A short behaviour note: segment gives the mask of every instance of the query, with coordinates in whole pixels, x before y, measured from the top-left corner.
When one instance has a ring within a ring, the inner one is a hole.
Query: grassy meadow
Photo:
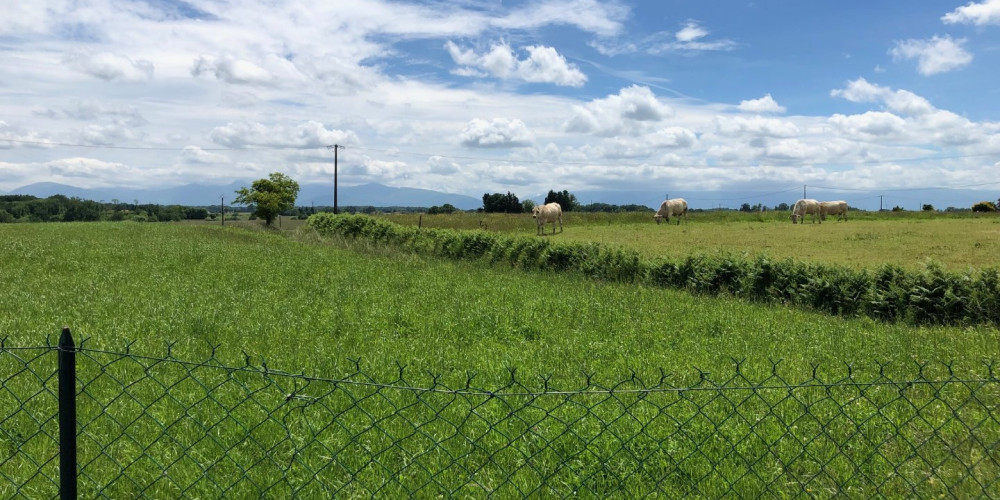
[[[687,224],[655,225],[651,213],[563,213],[564,232],[552,236],[552,224],[546,224],[545,233],[562,242],[598,242],[606,246],[630,248],[649,258],[665,255],[714,254],[722,253],[755,255],[765,253],[775,259],[788,258],[849,266],[855,268],[870,268],[889,263],[912,269],[921,267],[931,260],[953,271],[1000,265],[996,247],[1000,244],[1000,216],[993,214],[907,212],[903,213],[851,212],[848,221],[829,220],[823,223],[791,224],[788,212],[746,213],[728,211],[690,213]],[[445,215],[385,214],[386,219],[402,224],[461,229],[480,229],[531,235],[538,229],[530,214],[488,214],[462,213]]]
[[[192,360],[214,358],[234,366],[265,361],[269,368],[336,379],[360,369],[377,380],[392,381],[403,364],[413,385],[463,387],[472,373],[477,387],[497,388],[509,383],[511,368],[526,386],[539,387],[544,376],[556,387],[581,387],[586,371],[607,388],[632,376],[653,380],[668,372],[674,385],[697,384],[701,377],[725,381],[735,373],[734,360],[742,360],[741,373],[754,380],[767,380],[777,362],[783,380],[842,379],[849,365],[870,380],[884,374],[913,377],[918,363],[932,362],[931,376],[947,375],[946,362],[957,375],[983,376],[983,361],[1000,351],[1000,331],[991,327],[919,327],[860,318],[850,319],[659,288],[595,281],[573,273],[527,272],[507,267],[418,256],[360,241],[321,238],[304,228],[280,232],[208,224],[54,223],[0,225],[0,336],[8,347],[54,344],[61,326],[69,326],[86,348],[163,356],[169,340],[174,358]],[[184,432],[178,443],[209,433],[218,441],[233,433],[267,443],[276,464],[302,459],[305,469],[335,476],[338,486],[319,490],[305,478],[301,487],[278,467],[228,475],[282,483],[272,494],[357,496],[449,493],[461,496],[510,495],[534,491],[540,478],[523,464],[572,459],[566,484],[547,492],[557,496],[579,490],[596,496],[757,496],[768,485],[785,494],[816,494],[844,481],[860,485],[850,496],[933,494],[983,491],[960,477],[996,474],[988,460],[972,471],[941,457],[940,479],[964,487],[947,491],[932,482],[914,484],[858,478],[833,436],[843,419],[867,420],[869,409],[887,419],[886,430],[912,423],[895,389],[873,390],[847,408],[812,407],[808,420],[783,411],[801,411],[799,400],[779,394],[768,402],[740,393],[746,408],[703,392],[707,411],[678,405],[679,419],[639,429],[639,438],[623,441],[603,425],[631,426],[663,415],[636,405],[634,418],[618,420],[602,406],[570,431],[504,418],[509,408],[481,403],[477,415],[499,415],[502,433],[524,432],[552,444],[541,447],[519,440],[471,481],[464,470],[448,470],[431,481],[425,475],[467,456],[457,451],[412,451],[407,444],[386,445],[394,453],[377,457],[382,467],[329,462],[338,427],[328,430],[333,400],[281,415],[303,419],[291,427],[254,427],[229,421]],[[574,213],[559,238],[586,238],[634,246],[647,253],[681,235],[728,242],[738,252],[744,234],[827,231],[843,241],[890,226],[905,234],[961,223],[967,233],[998,231],[992,219],[887,221],[861,220],[802,227],[776,221],[707,222],[693,217],[689,226],[657,226],[651,222],[595,218],[584,226]],[[245,483],[228,490],[200,482],[225,480],[224,471],[181,460],[164,483],[156,466],[139,459],[129,472],[157,484],[151,491],[120,476],[121,468],[102,462],[99,443],[114,439],[122,424],[104,422],[91,408],[87,456],[95,457],[89,479],[114,478],[115,485],[102,493],[113,497],[262,494]],[[847,438],[870,473],[921,474],[919,461],[897,469],[871,457],[914,455],[911,443],[854,433]],[[760,457],[762,467],[779,455],[802,461],[801,450],[769,450],[768,443],[788,443],[790,431],[775,418],[817,428],[820,438],[793,438],[810,447],[807,471],[758,470],[748,479],[742,457]],[[32,464],[19,462],[11,436],[30,434],[33,421],[2,422],[0,464],[6,477],[30,477]],[[966,400],[957,408],[926,408],[923,418],[936,443],[944,429],[968,436],[969,428],[946,423],[953,413],[979,409]],[[411,422],[379,417],[388,435],[454,434],[454,423],[434,421],[416,433]],[[486,217],[487,230],[535,231],[524,217]],[[871,249],[892,239],[876,237],[853,248],[867,248],[866,263],[892,258],[898,248]],[[304,459],[288,446],[304,436],[323,436],[325,447]],[[154,446],[127,439],[115,444],[121,456],[146,456]],[[19,377],[0,392],[0,407],[17,407],[10,388],[38,381]],[[163,386],[155,385],[129,393],[138,400],[161,401]],[[942,238],[950,256],[968,245],[957,233]],[[136,419],[134,434],[159,433],[163,426]],[[627,466],[618,451],[643,458],[639,473]],[[992,386],[975,396],[988,408],[998,396]],[[467,454],[473,458],[497,435],[486,433]],[[0,357],[0,379],[19,367],[8,357]],[[430,457],[419,467],[392,468],[416,456]],[[640,404],[627,396],[615,396],[605,405]],[[97,368],[80,363],[81,377],[95,377]],[[52,452],[50,444],[30,444],[41,457]],[[347,415],[363,428],[373,414]],[[966,264],[941,256],[948,266],[983,265],[988,259]],[[474,214],[463,214],[452,219],[479,226]],[[511,478],[493,477],[492,468],[516,471]],[[248,463],[261,463],[260,451],[246,451]],[[422,224],[445,223],[444,216],[424,216]],[[728,432],[756,437],[715,441]],[[405,470],[386,483],[385,470]],[[805,483],[790,485],[785,480],[797,474]],[[13,495],[8,486],[0,485],[0,498]],[[862,446],[885,444],[875,455]],[[243,449],[235,443],[228,453],[235,458]],[[51,485],[33,484],[46,497]],[[109,394],[92,396],[116,401],[112,385]],[[811,476],[815,464],[829,471]],[[261,411],[238,406],[232,413]],[[664,442],[681,448],[667,453]]]

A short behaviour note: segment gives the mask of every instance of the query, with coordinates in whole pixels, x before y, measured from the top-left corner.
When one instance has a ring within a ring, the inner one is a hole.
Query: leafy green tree
[[[972,206],[972,212],[997,212],[997,206],[993,202],[989,201],[982,201],[977,203]]]
[[[259,179],[253,182],[251,188],[241,188],[235,192],[237,196],[233,203],[252,207],[254,215],[265,220],[265,225],[270,226],[279,214],[294,207],[295,201],[299,191],[299,184],[288,176],[275,172],[266,179]]]
[[[925,211],[933,211],[935,210],[932,204],[923,204],[922,206],[922,210]]]
[[[526,199],[521,202],[522,207],[522,211],[526,213],[530,213],[536,205],[536,204],[533,200],[529,199]]]
[[[559,203],[563,211],[573,211],[580,208],[580,204],[575,196],[566,190],[558,192],[550,190],[546,196],[544,202],[545,204],[553,202]]]
[[[483,212],[514,213],[521,213],[523,208],[516,195],[509,192],[505,195],[500,193],[486,194],[483,195]]]

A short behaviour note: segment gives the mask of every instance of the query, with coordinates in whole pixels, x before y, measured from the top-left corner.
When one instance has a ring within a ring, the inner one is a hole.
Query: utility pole
[[[803,199],[805,199],[807,198],[806,191],[806,186],[804,183],[803,188]]]
[[[338,214],[338,200],[337,196],[338,172],[338,150],[343,149],[345,147],[335,144],[333,145],[328,145],[327,148],[333,150],[335,154],[335,161],[334,184],[334,215]]]
[[[880,195],[880,207],[879,211],[881,212],[883,209],[883,195]]]
[[[220,205],[221,223],[224,227],[224,195],[220,195]]]

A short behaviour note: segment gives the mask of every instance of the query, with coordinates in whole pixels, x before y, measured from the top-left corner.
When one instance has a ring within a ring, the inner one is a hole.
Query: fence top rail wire
[[[225,371],[284,377],[309,383],[315,382],[414,392],[490,398],[496,397],[595,396],[665,393],[682,393],[694,391],[757,391],[815,389],[828,389],[840,387],[875,387],[884,386],[907,387],[917,385],[972,384],[999,383],[1000,379],[994,372],[995,361],[989,360],[982,363],[988,370],[988,377],[962,378],[953,375],[951,363],[943,363],[950,375],[943,378],[925,378],[923,372],[929,363],[914,362],[919,370],[917,377],[905,380],[891,380],[884,372],[885,364],[879,363],[878,378],[868,381],[859,381],[854,378],[853,365],[846,363],[847,374],[838,380],[821,381],[816,374],[819,364],[812,364],[812,378],[800,383],[764,383],[754,384],[739,371],[745,360],[733,359],[736,373],[727,383],[739,377],[749,384],[728,385],[715,383],[708,378],[709,372],[698,369],[700,380],[694,385],[672,386],[666,380],[672,375],[660,370],[659,381],[649,387],[635,388],[617,388],[628,383],[646,384],[634,373],[611,388],[603,388],[592,382],[593,374],[584,372],[586,383],[584,389],[568,390],[547,390],[549,376],[541,377],[547,389],[540,391],[509,391],[503,390],[520,383],[516,380],[515,369],[509,368],[511,382],[497,390],[473,389],[470,384],[475,375],[469,375],[464,389],[452,389],[437,383],[438,376],[432,375],[433,387],[424,387],[341,378],[319,377],[269,368],[263,360],[260,367],[253,366],[249,355],[244,352],[245,365],[241,367],[223,364],[215,358],[217,346],[213,346],[209,359],[205,361],[190,361],[173,357],[171,351],[172,343],[167,343],[167,358],[130,353],[131,342],[126,347],[125,352],[81,347],[83,343],[71,349],[53,345],[11,347],[0,341],[0,354],[6,351],[45,350],[55,351],[68,350],[88,355],[94,354],[180,365],[191,367],[219,369]],[[785,382],[776,372],[781,360],[770,360],[773,368],[770,377]],[[363,375],[359,360],[351,359],[355,366],[355,375]],[[294,392],[287,395],[286,400],[305,397]],[[404,366],[397,363],[401,381]]]

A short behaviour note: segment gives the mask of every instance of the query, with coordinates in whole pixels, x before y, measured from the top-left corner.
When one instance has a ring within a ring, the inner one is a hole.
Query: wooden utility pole
[[[221,225],[225,226],[224,225],[224,195],[220,195],[220,205]]]
[[[343,149],[345,147],[335,144],[327,146],[328,149],[332,149],[335,154],[334,186],[334,214],[338,214],[338,185],[337,187],[338,181],[338,150]]]

